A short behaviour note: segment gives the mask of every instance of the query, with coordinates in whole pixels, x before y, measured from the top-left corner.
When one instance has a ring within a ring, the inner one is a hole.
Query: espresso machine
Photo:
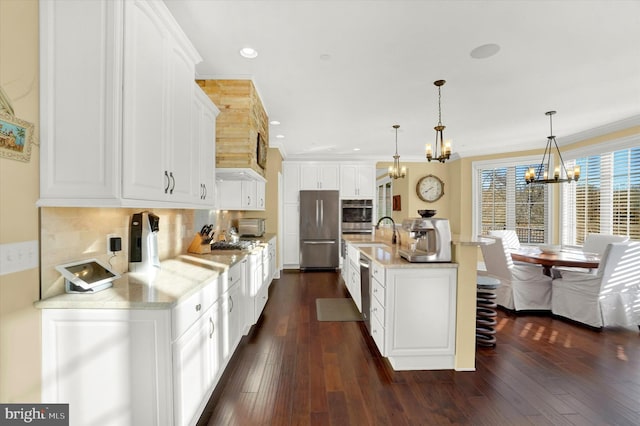
[[[398,254],[403,258],[410,262],[422,263],[427,262],[451,262],[451,233],[448,219],[434,218],[409,218],[402,221],[402,228],[409,233],[409,240],[406,246],[398,250]]]
[[[157,271],[160,267],[157,236],[159,229],[159,217],[150,212],[140,212],[132,215],[130,226],[129,249],[129,272],[136,273],[147,273]]]

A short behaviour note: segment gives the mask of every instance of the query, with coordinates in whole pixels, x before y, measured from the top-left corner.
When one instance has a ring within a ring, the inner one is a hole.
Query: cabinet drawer
[[[172,341],[177,339],[195,322],[199,319],[202,315],[214,302],[216,298],[215,291],[217,284],[213,282],[207,285],[197,292],[193,294],[183,301],[179,302],[179,304],[172,309]],[[219,279],[224,275],[220,275]]]
[[[256,295],[254,301],[255,299],[255,317],[257,321],[261,314],[268,300],[268,292],[269,286],[263,286]]]
[[[242,269],[243,265],[240,261],[240,263],[236,263],[229,268],[228,273],[228,279],[229,287],[235,283],[242,278]]]
[[[371,335],[375,342],[382,356],[386,356],[385,349],[384,351],[385,330],[381,323],[378,319],[376,315],[371,315]]]
[[[384,306],[380,304],[380,302],[374,297],[372,298],[371,299],[371,311],[370,316],[373,317],[371,318],[376,317],[381,324],[385,324],[385,317]]]
[[[386,306],[385,292],[385,288],[382,285],[378,280],[374,278],[372,281],[372,290],[371,290],[374,297],[373,298],[377,299],[382,306]]]
[[[372,267],[372,276],[384,287],[385,284],[384,269],[381,265],[375,262],[372,262],[371,269]]]

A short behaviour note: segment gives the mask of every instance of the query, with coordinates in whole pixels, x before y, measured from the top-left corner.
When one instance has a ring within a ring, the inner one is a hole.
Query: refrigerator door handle
[[[313,240],[309,240],[307,241],[303,241],[303,244],[309,244],[313,245],[324,244],[336,244],[336,241],[334,240],[321,240],[317,241]]]
[[[320,226],[323,227],[324,227],[324,210],[323,201],[325,201],[321,199],[320,202]]]
[[[316,228],[320,227],[319,226],[319,204],[318,199],[315,200],[316,206],[316,211],[315,209],[316,217]]]

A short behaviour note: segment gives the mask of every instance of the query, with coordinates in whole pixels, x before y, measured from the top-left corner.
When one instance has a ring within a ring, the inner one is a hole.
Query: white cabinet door
[[[121,123],[123,17],[123,3],[109,0],[83,1],[40,1],[40,76],[41,121],[40,136],[40,205],[83,205],[100,206],[117,205],[120,197],[120,165]]]
[[[283,197],[284,203],[299,203],[300,180],[300,165],[296,163],[283,162]]]
[[[168,310],[46,309],[42,311],[42,400],[51,403],[68,403],[73,409],[68,423],[73,426],[96,425],[173,425],[173,410],[171,384],[171,343],[170,316]]]
[[[241,338],[244,312],[242,311],[241,296],[241,287],[240,278],[239,274],[227,292],[222,295],[222,300],[219,319],[221,326],[221,339],[219,347],[219,355],[222,367],[225,367],[233,354]]]
[[[188,425],[196,423],[201,413],[203,406],[207,402],[209,393],[214,388],[220,367],[219,352],[221,328],[218,323],[218,304],[214,303],[173,345],[175,425]]]
[[[455,268],[428,268],[426,269],[387,269],[385,305],[386,324],[383,324],[385,330],[384,343],[386,351],[380,351],[387,355],[395,370],[420,369],[453,369],[455,352],[456,306],[456,282],[457,272]]]
[[[169,82],[167,57],[169,37],[159,17],[147,2],[125,2],[124,86],[123,125],[123,197],[136,199],[157,200],[165,199],[175,179],[167,166],[165,148],[169,131],[166,110],[169,98]]]
[[[285,267],[291,267],[295,268],[299,267],[299,208],[297,203],[293,204],[284,204],[283,220],[284,224],[283,235],[283,263]]]
[[[215,146],[216,120],[219,110],[197,84],[193,83],[194,89],[194,109],[192,114],[194,135],[194,146],[198,148],[197,154],[191,159],[194,164],[194,169],[198,170],[199,176],[197,183],[200,203],[210,208],[217,208],[217,197],[215,181]]]
[[[264,211],[266,206],[266,183],[264,182],[260,181],[256,182],[256,209],[259,210]]]
[[[340,170],[340,198],[373,198],[375,187],[374,189],[375,179],[375,167],[367,165],[341,165]]]
[[[375,166],[360,166],[357,170],[357,197],[364,198],[373,198],[375,193]]]
[[[242,181],[220,180],[216,182],[218,198],[218,208],[225,210],[243,210],[242,199]]]
[[[168,44],[167,61],[169,65],[167,99],[165,104],[168,129],[168,137],[166,141],[165,166],[169,171],[172,177],[172,185],[170,189],[168,199],[174,202],[198,202],[200,197],[199,188],[199,170],[192,167],[192,158],[198,154],[199,148],[191,133],[198,131],[190,125],[194,95],[193,90],[195,67],[188,56],[171,37]]]
[[[257,209],[257,181],[241,181],[241,202],[243,210],[253,210]]]
[[[317,164],[311,164],[301,163],[300,168],[300,190],[313,190],[317,189],[328,190],[339,190],[339,166],[336,164],[329,164],[325,165]]]

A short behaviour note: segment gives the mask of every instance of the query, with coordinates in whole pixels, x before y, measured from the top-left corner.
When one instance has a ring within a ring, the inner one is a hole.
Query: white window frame
[[[478,174],[480,170],[489,169],[512,167],[521,165],[536,164],[541,161],[541,155],[533,155],[529,156],[523,156],[477,161],[472,162],[472,202],[473,207],[472,230],[472,235],[480,235],[481,231],[481,209],[478,182]],[[553,204],[555,187],[558,186],[549,184],[547,195],[546,223],[551,223],[551,213],[554,208]],[[507,222],[512,221],[515,227],[515,218],[512,212],[507,211]],[[512,186],[508,186],[506,190],[511,191],[514,189]],[[550,232],[547,232],[547,240],[552,237]],[[552,170],[554,166],[553,161],[553,156],[550,163]]]

